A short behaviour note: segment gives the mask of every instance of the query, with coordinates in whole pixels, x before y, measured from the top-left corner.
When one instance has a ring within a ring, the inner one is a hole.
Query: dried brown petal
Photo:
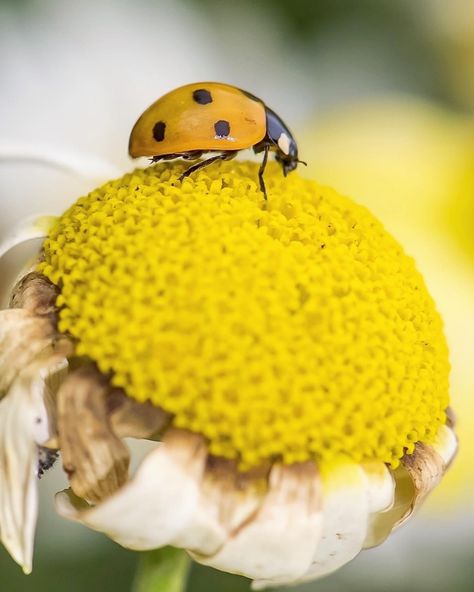
[[[446,410],[446,415],[447,421],[446,419],[446,424],[449,428],[453,428],[456,426],[457,420],[456,415],[452,408],[448,407]]]
[[[54,451],[59,449],[58,433],[57,428],[57,394],[61,385],[67,377],[69,369],[68,358],[74,354],[74,345],[67,337],[61,337],[51,345],[50,351],[64,360],[64,364],[53,373],[49,374],[45,379],[43,396],[48,415],[49,433],[49,438],[44,443],[44,447]],[[49,350],[42,355],[47,355]]]
[[[0,311],[0,398],[2,397],[19,371],[27,366],[44,350],[53,343],[56,333],[54,326],[49,317],[45,316],[38,316],[25,309],[9,309]]]
[[[441,456],[432,447],[419,442],[416,445],[413,454],[405,455],[402,460],[402,464],[410,477],[413,484],[414,491],[411,503],[406,511],[395,525],[397,527],[404,523],[415,510],[425,499],[428,495],[439,483],[446,469],[446,466]]]
[[[22,308],[39,315],[53,315],[57,312],[55,304],[59,289],[53,284],[43,275],[35,271],[32,271],[21,278],[13,289],[10,304],[10,308]]]
[[[171,415],[163,410],[149,403],[138,403],[129,397],[120,389],[113,389],[109,394],[107,400],[110,422],[113,430],[116,435],[121,438],[126,437],[145,439],[153,439],[159,436],[162,431],[170,424],[171,419]]]
[[[63,461],[64,470],[68,474],[71,487],[76,495],[92,502],[98,502],[111,495],[127,481],[130,457],[128,449],[113,431],[108,418],[107,399],[109,388],[108,381],[94,366],[88,365],[77,369],[68,376],[60,388],[58,394],[58,422],[59,440]]]

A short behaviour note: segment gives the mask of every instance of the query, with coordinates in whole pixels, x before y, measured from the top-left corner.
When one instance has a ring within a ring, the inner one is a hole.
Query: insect
[[[153,162],[181,157],[186,160],[198,160],[205,152],[218,153],[208,158],[192,165],[181,175],[180,180],[219,160],[230,160],[241,150],[251,148],[257,153],[264,152],[258,175],[260,188],[267,199],[264,176],[269,151],[275,152],[275,158],[281,164],[284,176],[296,168],[299,163],[306,164],[298,159],[298,149],[295,139],[282,119],[260,99],[249,93],[231,85],[213,82],[200,82],[186,85],[173,90],[156,101],[143,113],[133,127],[129,142],[129,154],[133,157],[150,156]]]
[[[54,450],[43,447],[38,447],[38,459],[37,474],[38,478],[42,477],[46,471],[53,467],[58,457],[58,452]]]

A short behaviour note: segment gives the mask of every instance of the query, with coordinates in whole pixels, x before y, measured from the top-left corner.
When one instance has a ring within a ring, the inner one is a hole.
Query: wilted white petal
[[[7,394],[0,402],[0,532],[1,540],[14,559],[22,566],[25,573],[31,573],[34,534],[37,512],[37,490],[36,483],[38,464],[38,445],[44,443],[50,436],[50,427],[48,413],[44,398],[47,377],[56,370],[61,371],[65,363],[64,357],[59,353],[53,353],[46,358],[29,366],[18,374]]]
[[[136,550],[147,550],[167,545],[187,526],[196,506],[207,452],[201,438],[176,430],[171,430],[167,434],[164,442],[146,456],[133,479],[114,494],[96,506],[88,506],[68,491],[60,492],[56,497],[57,510],[63,516],[80,522],[95,530],[106,533],[109,537],[125,547]]]
[[[266,474],[240,474],[236,469],[235,463],[221,459],[210,457],[207,463],[205,474],[201,484],[198,503],[188,526],[173,542],[174,546],[185,548],[199,555],[215,555],[229,537],[233,537],[236,532],[254,516],[260,507],[266,488]]]
[[[269,476],[268,490],[262,501],[260,509],[237,529],[218,553],[211,557],[197,557],[198,561],[222,570],[243,575],[256,580],[255,586],[260,588],[295,579],[307,570],[321,535],[321,489],[320,480],[313,463],[309,463],[302,465],[284,466],[274,465]]]
[[[457,452],[458,446],[458,441],[453,429],[447,425],[444,425],[439,428],[434,442],[432,445],[433,449],[439,454],[443,461],[446,469],[451,464]]]
[[[372,462],[370,463],[364,463],[362,467],[367,478],[369,511],[371,513],[376,513],[390,509],[393,505],[394,499],[395,482],[392,474],[388,467],[383,463],[379,462]]]
[[[408,472],[402,464],[392,472],[395,483],[395,494],[393,506],[388,510],[371,515],[369,521],[369,527],[367,537],[364,544],[364,548],[374,547],[382,543],[390,534],[395,528],[401,524],[402,519],[407,513],[412,505],[415,494],[414,484]]]
[[[389,529],[384,530],[380,528],[380,516],[386,513],[394,507],[396,483],[392,473],[384,463],[377,462],[367,463],[362,465],[367,478],[368,486],[369,512],[368,526],[366,538],[364,544],[364,548],[369,548],[380,544],[388,535],[393,527],[396,519],[392,519],[392,524]],[[384,538],[381,538],[383,530]]]
[[[360,465],[349,463],[329,466],[322,472],[323,494],[323,528],[321,540],[312,559],[311,565],[299,582],[315,579],[331,573],[355,557],[362,548],[367,534],[369,511],[369,499],[366,475]]]

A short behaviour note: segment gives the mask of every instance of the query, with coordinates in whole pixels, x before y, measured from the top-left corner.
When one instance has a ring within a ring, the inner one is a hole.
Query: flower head
[[[47,316],[46,329],[74,349],[69,374],[50,398],[51,429],[47,441],[34,443],[60,449],[72,490],[58,495],[58,511],[110,535],[127,548],[148,549],[170,544],[188,549],[198,561],[253,578],[259,587],[320,577],[352,559],[362,548],[379,544],[439,480],[456,449],[455,437],[447,422],[449,363],[441,322],[415,264],[368,211],[332,191],[294,175],[284,180],[276,167],[269,167],[267,203],[255,184],[255,164],[233,162],[213,167],[180,184],[181,164],[160,165],[136,171],[107,184],[78,200],[57,222],[45,242],[37,270],[15,289],[12,305],[18,309],[33,298],[32,280],[59,294]],[[145,458],[133,479],[128,477],[129,454],[123,435],[163,441]],[[10,353],[11,339],[6,336],[1,343]],[[10,387],[3,403],[13,399]],[[35,324],[45,316],[35,311]]]

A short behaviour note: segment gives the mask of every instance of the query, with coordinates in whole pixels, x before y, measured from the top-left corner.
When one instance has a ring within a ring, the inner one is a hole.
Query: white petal
[[[376,513],[388,510],[393,506],[394,500],[395,482],[392,474],[388,467],[383,463],[379,462],[373,462],[369,463],[364,463],[362,466],[366,476],[368,484],[368,491],[369,513]]]
[[[370,515],[368,533],[364,544],[364,548],[368,548],[376,546],[382,543],[396,527],[400,525],[403,517],[409,514],[415,495],[415,490],[413,482],[408,471],[401,465],[391,472],[392,473],[395,485],[394,500],[392,507],[385,511]]]
[[[96,506],[88,506],[68,491],[59,493],[56,497],[56,506],[59,513],[65,517],[78,521],[95,530],[106,533],[109,537],[125,547],[137,550],[147,550],[170,544],[173,540],[189,522],[197,503],[200,482],[204,468],[206,450],[200,439],[185,432],[172,434],[167,434],[164,442],[146,456],[133,479],[114,494]]]
[[[10,250],[23,243],[37,239],[44,239],[47,235],[57,217],[44,214],[46,215],[36,215],[23,219],[12,231],[2,238],[0,245],[0,258],[4,256]]]
[[[0,145],[0,180],[2,191],[2,215],[0,219],[0,237],[4,236],[25,218],[38,218],[46,212],[52,215],[59,215],[80,196],[109,179],[120,175],[121,171],[88,153],[73,153],[64,146],[58,144],[53,148],[49,145],[33,145],[8,142],[2,141]]]
[[[286,467],[277,465],[271,469],[268,490],[257,513],[233,533],[220,551],[212,557],[197,557],[198,561],[224,571],[240,574],[256,580],[255,586],[260,588],[296,579],[307,570],[321,534],[321,494],[320,481],[314,465],[310,467],[306,465]]]
[[[59,173],[63,172],[79,178],[94,180],[105,180],[121,174],[117,167],[101,159],[96,155],[92,156],[85,153],[75,153],[64,149],[56,150],[49,145],[40,145],[22,144],[10,142],[6,143],[4,142],[0,144],[0,161],[18,163],[27,165],[36,164]]]
[[[457,452],[458,446],[457,438],[453,430],[447,425],[442,425],[439,429],[434,443],[431,445],[434,449],[441,457],[446,467],[450,465],[454,458]]]
[[[323,493],[323,530],[321,539],[309,569],[299,581],[307,581],[321,577],[334,571],[355,557],[361,550],[367,534],[369,511],[369,500],[367,479],[361,466],[349,462],[328,467],[322,471]]]
[[[220,459],[209,459],[205,474],[201,484],[198,503],[188,526],[173,542],[174,546],[185,548],[200,555],[214,555],[233,534],[257,512],[261,504],[266,488],[266,475],[256,476],[238,474],[234,463]]]
[[[0,308],[8,308],[12,288],[21,275],[27,273],[37,259],[44,238],[33,237],[25,240],[25,236],[20,236],[17,243],[15,238],[11,239],[7,237],[0,247],[0,286]]]
[[[362,465],[368,481],[369,514],[367,534],[364,543],[364,549],[373,547],[381,543],[390,533],[396,520],[393,516],[391,524],[385,520],[384,524],[388,524],[387,528],[381,526],[381,516],[384,515],[387,519],[388,511],[394,508],[396,483],[392,473],[385,464],[379,462],[367,463]]]
[[[59,215],[79,196],[89,191],[99,184],[122,174],[115,167],[87,154],[74,154],[61,147],[34,146],[1,142],[0,147],[0,179],[2,207],[0,219],[0,306],[6,306],[8,290],[21,272],[27,268],[35,258],[48,231],[48,225],[55,215]]]
[[[42,444],[50,435],[47,409],[43,397],[46,379],[49,374],[64,367],[64,359],[55,354],[44,361],[33,364],[21,372],[14,381],[8,393],[0,402],[0,533],[2,542],[15,560],[21,565],[26,573],[31,573],[34,535],[37,513],[37,489],[36,485],[38,462],[38,444]]]

